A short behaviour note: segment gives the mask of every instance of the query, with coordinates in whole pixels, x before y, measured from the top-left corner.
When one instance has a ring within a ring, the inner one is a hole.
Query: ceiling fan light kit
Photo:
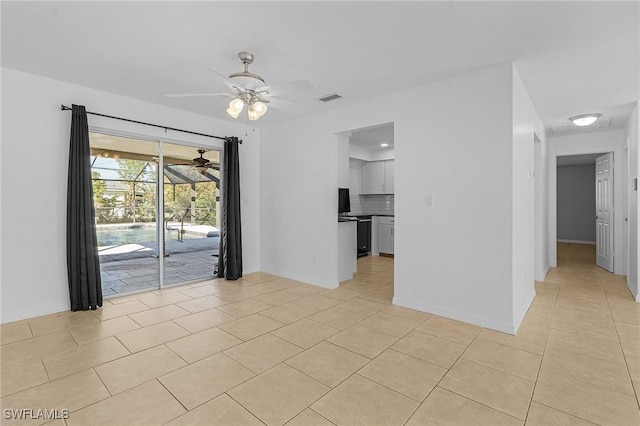
[[[255,101],[255,102],[249,105],[248,114],[248,116],[249,120],[254,121],[258,119],[264,115],[267,111],[267,105],[259,101]]]
[[[236,98],[230,101],[228,107],[226,111],[232,118],[236,119],[244,107],[244,103],[242,99]]]
[[[582,115],[576,116],[570,118],[569,120],[575,125],[580,127],[584,127],[592,125],[601,115],[602,114],[586,114]]]

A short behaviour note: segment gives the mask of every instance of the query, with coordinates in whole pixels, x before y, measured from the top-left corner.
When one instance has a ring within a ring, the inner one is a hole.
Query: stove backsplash
[[[387,214],[394,215],[394,195],[350,195],[351,211],[352,214],[357,214],[362,213],[371,214],[375,213],[380,214]]]

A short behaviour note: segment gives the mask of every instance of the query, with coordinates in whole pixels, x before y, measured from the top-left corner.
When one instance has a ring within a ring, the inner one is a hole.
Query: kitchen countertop
[[[357,217],[338,216],[338,222],[355,222],[357,221]]]
[[[346,215],[338,215],[338,222],[346,222],[357,221],[359,217],[370,217],[375,216],[394,217],[394,214],[385,213],[379,214],[381,213],[350,213]]]
[[[394,214],[386,213],[351,213],[347,215],[351,217],[368,216],[381,216],[394,217]]]

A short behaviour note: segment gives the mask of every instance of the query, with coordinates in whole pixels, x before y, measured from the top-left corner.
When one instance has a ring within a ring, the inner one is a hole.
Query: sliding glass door
[[[157,162],[159,146],[157,142],[94,133],[90,133],[90,137],[93,185],[98,247],[102,280],[103,295],[106,296],[159,288],[159,274],[156,217],[156,190],[158,170]]]
[[[197,280],[212,278],[217,258],[220,234],[219,219],[219,152],[214,150],[206,150],[174,144],[163,143],[164,191],[164,222],[163,226],[165,238],[163,280],[164,285],[168,285]],[[198,164],[198,168],[194,164],[194,158],[202,158]]]
[[[217,259],[219,239],[219,151],[203,151],[209,161],[201,166],[194,159],[200,156],[198,148],[91,132],[90,137],[94,200],[103,294],[107,296],[157,289],[167,285],[212,278]]]

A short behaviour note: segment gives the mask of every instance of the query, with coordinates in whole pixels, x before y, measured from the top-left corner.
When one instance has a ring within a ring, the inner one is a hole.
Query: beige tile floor
[[[595,267],[593,246],[560,244],[558,268],[552,269],[544,283],[536,283],[537,296],[516,337],[389,304],[393,293],[393,259],[370,257],[359,259],[357,277],[332,291],[261,273],[249,274],[237,282],[211,281],[110,300],[98,312],[60,313],[1,326],[1,408],[70,409],[70,417],[53,425],[201,424],[206,425],[419,425],[436,424],[471,425],[640,424],[638,397],[640,390],[640,304],[634,303],[623,279]],[[3,424],[43,424],[43,419],[19,422],[3,419]]]

